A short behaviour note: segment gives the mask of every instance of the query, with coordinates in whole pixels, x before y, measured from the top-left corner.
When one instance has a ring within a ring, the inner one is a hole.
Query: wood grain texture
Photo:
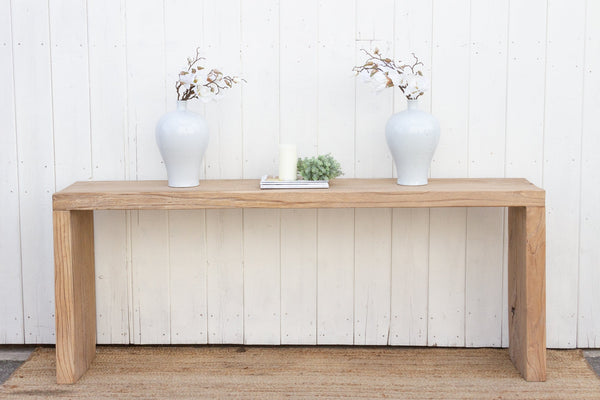
[[[510,207],[509,212],[509,253],[508,276],[509,304],[509,336],[510,343],[509,352],[511,359],[524,378],[529,381],[546,381],[546,365],[545,268],[546,235],[545,228],[545,207]]]
[[[57,383],[75,383],[89,367],[95,356],[96,334],[96,319],[94,259],[93,212],[89,211],[55,211],[53,214],[54,222],[55,264],[56,318],[56,333]]]
[[[136,209],[140,210],[161,209],[242,208],[319,208],[440,207],[466,207],[470,206],[493,207],[520,206],[544,206],[545,192],[523,179],[494,178],[490,179],[431,179],[427,186],[403,186],[395,184],[395,179],[336,179],[328,190],[320,189],[260,190],[258,180],[204,180],[195,188],[169,188],[164,181],[124,181],[78,182],[53,195],[54,210],[65,210]]]

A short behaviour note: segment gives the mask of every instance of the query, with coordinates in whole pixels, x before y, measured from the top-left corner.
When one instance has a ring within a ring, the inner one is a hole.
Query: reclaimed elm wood
[[[95,356],[96,336],[96,318],[93,229],[93,211],[53,211],[54,233],[56,332],[57,383],[72,383],[77,381],[89,367]]]
[[[168,188],[164,181],[138,181],[78,182],[53,195],[54,210],[118,210],[171,209],[234,208],[343,208],[398,207],[424,208],[435,207],[470,207],[544,206],[545,192],[524,179],[498,178],[494,179],[431,179],[426,186],[399,186],[394,179],[335,179],[329,189],[312,190],[300,189],[282,189],[260,190],[258,180],[202,180],[199,186],[191,188]]]
[[[510,358],[526,380],[533,381],[546,381],[546,341],[545,296],[545,207],[510,207],[508,221],[509,228],[508,271],[509,309],[509,350]]]
[[[523,179],[513,178],[494,178],[490,179],[431,179],[429,185],[416,187],[398,186],[393,179],[339,179],[332,182],[330,189],[259,190],[259,180],[204,180],[198,187],[180,189],[168,188],[165,181],[144,181],[78,182],[53,195],[56,284],[57,383],[75,383],[88,368],[95,355],[95,295],[93,233],[93,210],[241,208],[343,208],[390,207],[394,208],[437,207],[509,207],[509,265],[510,357],[522,376],[529,381],[544,381],[546,377],[545,319],[545,191]]]

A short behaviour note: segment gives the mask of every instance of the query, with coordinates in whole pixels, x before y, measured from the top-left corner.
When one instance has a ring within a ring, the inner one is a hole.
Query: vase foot
[[[422,181],[413,181],[405,182],[407,181],[402,181],[399,179],[398,178],[397,183],[398,185],[407,186],[424,186],[428,184],[428,180]]]
[[[199,183],[193,184],[174,184],[168,183],[168,186],[174,188],[188,188],[195,187],[199,186]]]

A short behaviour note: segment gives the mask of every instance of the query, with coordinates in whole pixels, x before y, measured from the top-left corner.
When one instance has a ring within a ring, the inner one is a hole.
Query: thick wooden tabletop
[[[430,179],[429,184],[424,186],[398,186],[395,179],[336,179],[330,182],[330,189],[259,189],[259,180],[202,180],[199,186],[191,188],[170,188],[165,181],[96,181],[78,182],[53,195],[53,210],[134,210],[167,209],[242,208],[320,208],[415,207],[490,207],[545,206],[545,191],[520,178],[489,178],[483,179],[467,178],[463,179]]]

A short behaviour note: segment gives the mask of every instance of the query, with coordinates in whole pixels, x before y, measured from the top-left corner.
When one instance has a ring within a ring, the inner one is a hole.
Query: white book
[[[260,189],[304,189],[329,188],[329,182],[325,180],[316,181],[302,180],[292,180],[294,181],[286,180],[279,180],[278,177],[265,175],[261,178],[260,185]]]

